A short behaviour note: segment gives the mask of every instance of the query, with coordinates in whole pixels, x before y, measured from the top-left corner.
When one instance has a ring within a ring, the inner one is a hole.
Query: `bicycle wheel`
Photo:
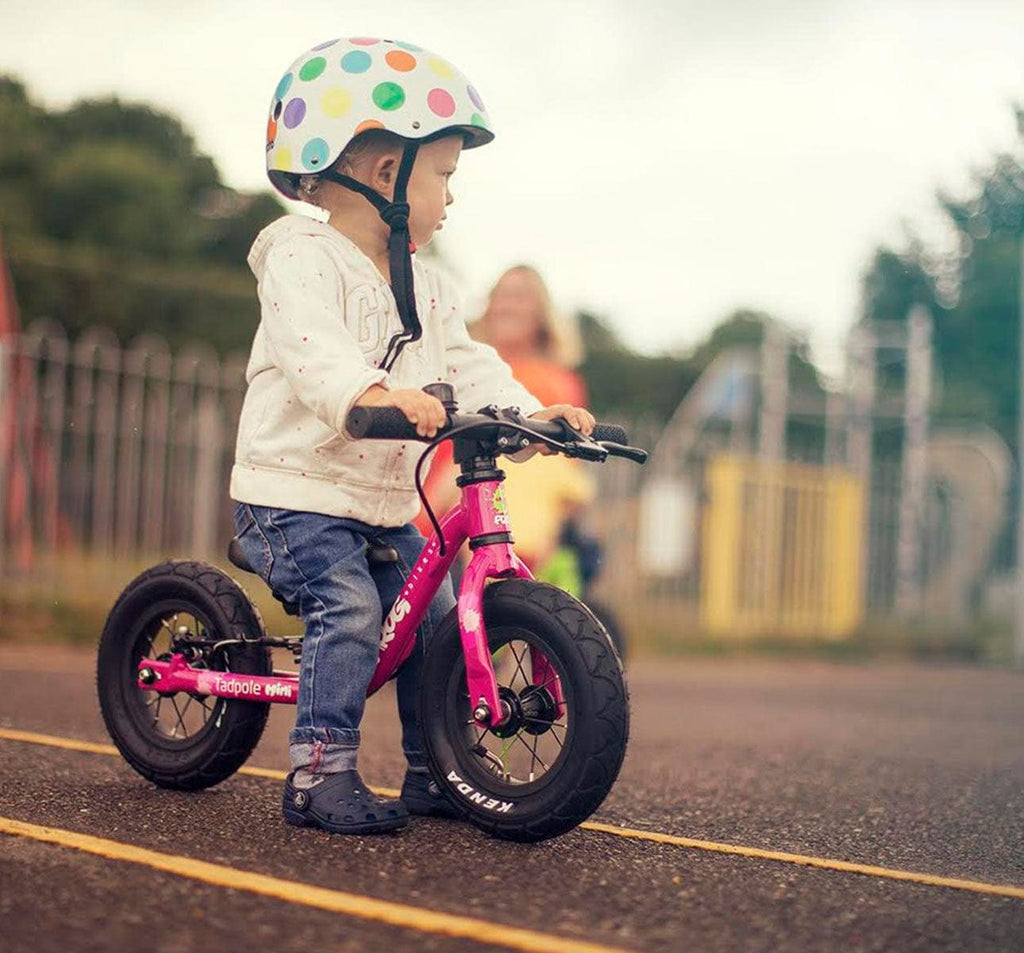
[[[198,561],[167,562],[143,572],[124,589],[109,615],[100,640],[97,665],[97,688],[102,716],[117,749],[138,773],[163,788],[196,790],[215,785],[235,772],[246,760],[260,739],[269,711],[269,703],[205,696],[184,692],[167,695],[138,687],[137,670],[141,659],[167,660],[174,652],[185,652],[193,666],[245,674],[270,675],[273,669],[268,648],[252,643],[217,644],[225,640],[254,640],[266,634],[259,612],[238,584],[218,568]]]
[[[484,597],[484,619],[501,697],[513,712],[508,722],[493,729],[480,728],[473,720],[456,613],[450,613],[430,644],[422,672],[420,716],[425,751],[437,778],[445,783],[450,798],[468,820],[497,837],[524,842],[538,841],[565,833],[589,817],[603,801],[617,777],[625,754],[629,720],[628,694],[621,665],[601,625],[585,607],[560,589],[531,580],[509,580],[488,585]]]
[[[606,603],[586,597],[585,601],[586,605],[595,616],[602,623],[622,661],[626,662],[627,650],[625,634],[617,615]]]

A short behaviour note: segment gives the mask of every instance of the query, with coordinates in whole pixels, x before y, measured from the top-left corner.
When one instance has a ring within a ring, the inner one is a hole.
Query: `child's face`
[[[450,136],[424,144],[419,148],[407,188],[407,194],[410,207],[410,234],[413,242],[418,246],[425,246],[431,239],[435,231],[441,228],[446,215],[446,209],[453,201],[449,188],[449,181],[456,169],[463,145],[462,136]]]

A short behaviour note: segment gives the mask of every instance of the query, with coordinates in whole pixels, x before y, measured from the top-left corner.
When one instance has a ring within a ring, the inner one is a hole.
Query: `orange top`
[[[585,408],[587,399],[586,388],[582,378],[574,371],[543,358],[509,361],[514,378],[535,396],[545,407],[562,403]],[[451,441],[446,441],[437,448],[424,483],[425,492],[435,510],[435,515],[440,517],[454,499],[456,475]],[[426,536],[433,530],[422,507],[413,524]],[[474,412],[480,408],[459,408],[464,412]],[[527,519],[521,516],[520,523]]]

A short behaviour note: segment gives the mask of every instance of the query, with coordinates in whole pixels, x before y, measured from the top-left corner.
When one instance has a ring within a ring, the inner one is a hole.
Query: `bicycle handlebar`
[[[494,440],[504,453],[514,453],[532,443],[556,444],[555,449],[564,449],[561,445],[565,444],[580,452],[569,455],[587,456],[584,448],[596,445],[609,454],[628,458],[640,463],[646,462],[647,452],[639,448],[629,447],[627,432],[618,425],[597,423],[589,438],[576,431],[565,420],[544,421],[499,411],[497,417],[486,414],[449,414],[447,423],[439,428],[435,437],[421,437],[398,407],[353,407],[347,416],[346,429],[354,438],[404,440],[431,442],[453,431],[465,431]]]

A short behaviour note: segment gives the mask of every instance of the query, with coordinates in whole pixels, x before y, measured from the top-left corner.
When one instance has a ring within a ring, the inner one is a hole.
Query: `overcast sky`
[[[297,55],[321,41],[344,35],[385,36],[424,45],[462,67],[486,101],[497,135],[493,144],[463,156],[443,237],[444,251],[473,302],[507,264],[530,260],[546,275],[561,308],[590,308],[605,318],[628,344],[649,353],[692,346],[736,307],[764,309],[809,334],[817,361],[832,370],[857,310],[860,274],[879,243],[902,243],[907,226],[937,242],[936,190],[964,193],[970,172],[1015,143],[1012,103],[1024,103],[1024,0],[506,0],[275,1],[265,0],[180,0],[170,5],[128,0],[0,0],[0,72],[13,73],[48,109],[107,94],[164,108],[180,118],[232,188],[264,188],[264,139],[268,102],[281,74]]]

